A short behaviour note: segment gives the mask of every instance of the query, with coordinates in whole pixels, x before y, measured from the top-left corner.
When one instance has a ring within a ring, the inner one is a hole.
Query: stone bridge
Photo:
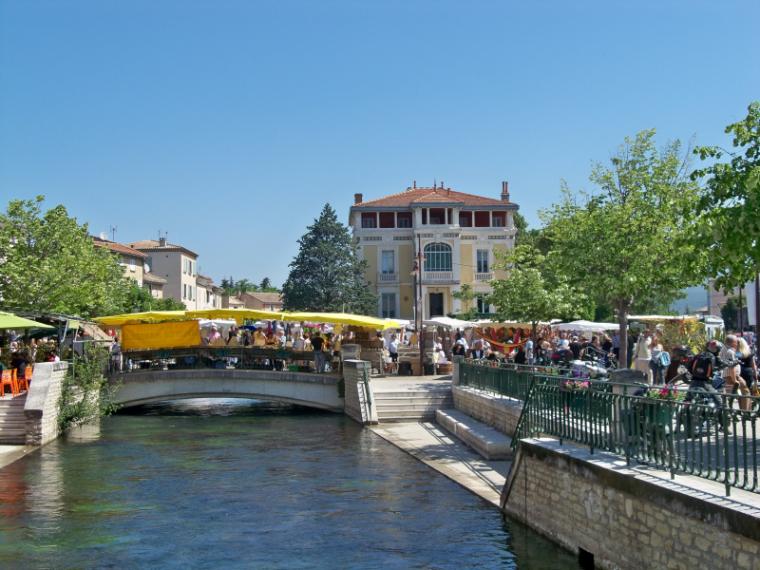
[[[168,400],[196,398],[248,398],[287,403],[336,412],[344,412],[344,400],[339,391],[340,376],[336,374],[320,374],[270,370],[195,368],[191,369],[165,370],[158,369],[138,370],[111,374],[110,381],[115,388],[113,402],[123,407],[128,407]]]

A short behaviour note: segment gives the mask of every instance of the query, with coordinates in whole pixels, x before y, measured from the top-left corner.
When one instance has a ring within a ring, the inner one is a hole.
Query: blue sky
[[[760,98],[760,1],[486,2],[385,0],[381,2],[132,1],[128,2],[0,0],[0,195],[3,207],[9,199],[47,195],[49,205],[63,203],[96,234],[117,225],[116,239],[125,242],[157,236],[158,229],[200,254],[200,269],[219,281],[225,274],[259,280],[266,274],[279,286],[297,249],[297,240],[325,202],[333,204],[345,222],[354,191],[373,198],[437,180],[464,192],[498,196],[501,180],[509,180],[512,197],[533,225],[538,211],[557,199],[562,178],[574,189],[587,188],[591,163],[606,160],[627,135],[655,126],[662,142],[674,138],[724,144],[723,127],[744,115],[749,101]]]

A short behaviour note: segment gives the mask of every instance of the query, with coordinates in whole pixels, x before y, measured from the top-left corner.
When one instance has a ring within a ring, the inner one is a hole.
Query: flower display
[[[566,380],[561,385],[563,389],[570,391],[586,390],[590,388],[590,382],[586,380]]]
[[[646,398],[662,400],[680,401],[684,400],[686,393],[671,387],[660,387],[649,389],[646,394]]]

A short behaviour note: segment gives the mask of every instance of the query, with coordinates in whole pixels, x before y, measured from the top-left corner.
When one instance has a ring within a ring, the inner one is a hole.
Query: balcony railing
[[[493,273],[491,272],[476,272],[475,275],[475,280],[478,281],[491,281],[493,278]]]
[[[398,282],[398,273],[394,272],[390,273],[384,272],[379,272],[377,276],[377,283],[394,283]]]
[[[453,281],[453,271],[423,271],[423,282],[446,282]]]

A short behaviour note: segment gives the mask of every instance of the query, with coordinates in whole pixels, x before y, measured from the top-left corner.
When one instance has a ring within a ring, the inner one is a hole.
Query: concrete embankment
[[[370,428],[373,432],[411,455],[445,476],[497,507],[499,506],[501,493],[510,465],[509,461],[493,461],[485,460],[432,422],[416,422],[414,423],[393,423],[377,425]]]

